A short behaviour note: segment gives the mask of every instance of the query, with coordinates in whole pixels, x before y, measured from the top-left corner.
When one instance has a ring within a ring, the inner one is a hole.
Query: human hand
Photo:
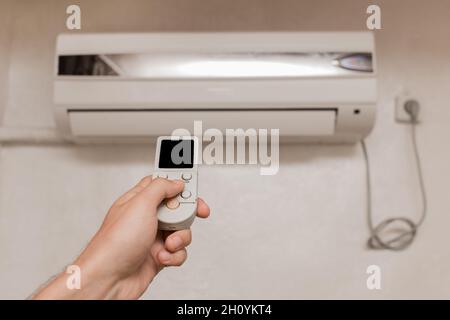
[[[154,180],[150,177],[145,177],[134,187],[123,195],[113,204],[105,218],[101,227],[74,264],[80,268],[81,274],[81,288],[69,290],[66,285],[67,279],[70,275],[64,273],[60,275],[47,286],[35,295],[34,299],[62,299],[66,298],[83,299],[102,299],[106,298],[125,299],[137,299],[143,294],[154,277],[166,266],[180,266],[187,258],[186,246],[191,242],[191,229],[172,232],[158,230],[157,207],[166,198],[174,197],[183,190],[185,184],[181,181],[172,181],[160,178]],[[208,217],[210,212],[209,207],[200,197],[197,202],[197,216],[203,218]]]

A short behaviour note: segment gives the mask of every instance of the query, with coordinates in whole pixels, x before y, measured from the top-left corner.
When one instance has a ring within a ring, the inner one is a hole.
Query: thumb
[[[183,191],[184,187],[184,182],[180,180],[169,180],[161,178],[158,178],[154,180],[146,187],[136,196],[137,200],[144,202],[148,207],[153,208],[157,208],[164,199],[173,197]]]

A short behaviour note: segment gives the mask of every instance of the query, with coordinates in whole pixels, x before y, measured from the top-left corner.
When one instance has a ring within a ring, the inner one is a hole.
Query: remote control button
[[[184,190],[181,194],[181,196],[183,199],[187,199],[191,197],[192,194],[191,193],[189,190]]]
[[[172,198],[166,201],[166,207],[169,209],[173,210],[178,208],[180,204],[180,203],[176,198]]]
[[[182,179],[186,181],[191,180],[192,178],[192,174],[190,173],[183,173],[182,175]]]
[[[162,173],[158,174],[159,179],[160,178],[164,178],[167,179],[168,177],[168,175],[164,173]]]

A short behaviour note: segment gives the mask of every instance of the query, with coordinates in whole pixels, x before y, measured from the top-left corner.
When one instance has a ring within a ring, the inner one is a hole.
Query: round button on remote
[[[172,198],[168,200],[167,200],[165,205],[166,205],[167,208],[173,210],[178,208],[180,204],[178,200],[176,198]]]
[[[192,174],[190,173],[183,173],[182,175],[182,179],[186,181],[191,180],[192,178]]]
[[[190,191],[186,190],[185,190],[181,193],[181,197],[184,199],[187,199],[191,197],[191,195],[192,195]]]

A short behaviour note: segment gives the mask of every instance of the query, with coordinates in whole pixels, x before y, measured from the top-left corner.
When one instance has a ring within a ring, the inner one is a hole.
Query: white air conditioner
[[[282,140],[337,142],[353,142],[365,137],[371,130],[375,121],[376,85],[373,35],[368,32],[232,32],[228,33],[141,33],[119,34],[63,34],[57,38],[57,64],[54,93],[56,123],[66,137],[75,141],[130,140],[147,139],[152,136],[167,135],[177,128],[192,130],[195,119],[203,121],[203,130],[210,128],[279,129]]]

